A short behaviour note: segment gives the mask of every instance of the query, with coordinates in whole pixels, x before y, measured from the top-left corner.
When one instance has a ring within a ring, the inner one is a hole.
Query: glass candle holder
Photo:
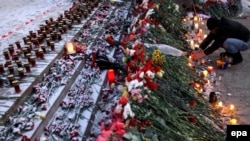
[[[22,49],[24,57],[26,57],[26,55],[28,52],[27,48],[25,47],[23,48]]]
[[[14,47],[13,44],[10,44],[8,48],[10,55],[13,55],[14,51]]]
[[[29,31],[29,35],[32,36],[33,32],[34,31]]]
[[[26,56],[26,57],[28,60],[29,63],[30,61],[31,53],[27,53]]]
[[[21,67],[22,67],[22,62],[19,60],[14,61],[16,62],[18,68]]]
[[[14,69],[13,65],[8,65],[9,74],[14,74]]]
[[[36,65],[36,60],[35,56],[31,56],[30,59],[30,63],[32,67],[35,67]]]
[[[37,38],[37,34],[36,33],[32,33],[32,36],[33,38]]]
[[[53,41],[56,40],[56,37],[54,33],[55,32],[51,33],[51,38]]]
[[[13,74],[9,74],[7,77],[9,81],[11,87],[12,85],[13,87],[12,82],[13,80],[14,82],[14,75]]]
[[[53,18],[49,18],[50,22],[53,23],[54,22]]]
[[[3,81],[0,77],[0,87],[4,86],[3,85]]]
[[[12,83],[16,93],[20,93],[21,91],[19,84],[19,81],[18,80],[14,80],[13,82],[12,80]]]
[[[61,32],[57,32],[57,39],[60,40],[62,39],[61,34]]]
[[[27,40],[26,37],[23,37],[23,40],[24,44],[27,44]]]
[[[47,47],[48,46],[50,46],[50,40],[51,42],[50,38],[46,38]]]
[[[41,45],[41,48],[44,53],[48,52],[46,50],[46,46],[45,45]]]
[[[8,50],[5,50],[4,49],[3,54],[6,60],[9,60],[10,59],[9,52]]]
[[[4,71],[4,67],[3,63],[0,63],[0,74],[2,74],[6,71]]]
[[[16,41],[15,43],[17,48],[20,49],[21,49],[21,45],[19,41]]]
[[[32,42],[36,48],[39,44],[39,42],[37,38],[34,38],[33,37]]]
[[[7,66],[12,64],[11,60],[6,60],[4,68],[5,67],[9,67]]]
[[[16,53],[13,54],[13,59],[14,61],[19,60],[19,55]]]
[[[24,73],[24,69],[22,68],[18,68],[18,71],[20,79],[23,79],[25,77]]]
[[[43,36],[44,35],[40,34],[38,36],[38,42],[41,44],[43,41]]]
[[[43,38],[45,39],[47,36],[46,31],[42,31]]]
[[[43,60],[44,58],[44,54],[43,50],[39,50],[39,58]]]
[[[51,41],[50,44],[51,51],[55,51],[55,45],[53,41]]]
[[[31,71],[29,62],[25,62],[24,65],[25,68],[27,73],[30,73]]]
[[[34,50],[36,58],[37,57],[39,57],[39,48],[35,48]]]

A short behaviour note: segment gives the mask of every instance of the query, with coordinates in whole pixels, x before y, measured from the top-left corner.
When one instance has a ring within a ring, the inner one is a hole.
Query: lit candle
[[[233,119],[230,119],[230,124],[232,125],[236,125],[237,124],[237,120],[235,118],[231,118]]]
[[[223,107],[223,104],[221,100],[220,102],[219,100],[218,107]]]
[[[189,67],[193,67],[193,65],[190,61],[188,64]]]
[[[233,113],[235,108],[233,104],[231,104],[229,108],[230,113]]]
[[[199,27],[198,23],[195,23],[194,26],[195,29],[198,29]]]
[[[200,35],[204,32],[203,31],[202,29],[199,29],[199,33]]]
[[[208,76],[208,72],[209,71],[206,70],[202,71],[201,76],[203,78],[207,78]]]
[[[193,50],[194,48],[194,40],[190,40],[190,45]]]
[[[198,16],[194,16],[193,20],[196,21],[198,21]]]
[[[211,66],[209,66],[205,69],[210,73],[213,71],[213,67]]]
[[[115,82],[115,73],[113,69],[109,69],[108,72],[108,76],[107,74],[108,78],[108,81],[110,85]]]

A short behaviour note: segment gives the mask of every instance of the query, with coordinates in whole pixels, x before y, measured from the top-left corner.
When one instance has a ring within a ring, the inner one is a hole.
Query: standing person
[[[241,55],[240,51],[244,51],[248,49],[250,49],[250,43],[248,42],[250,37],[250,33],[249,29],[240,23],[236,21],[226,18],[223,17],[219,19],[215,17],[212,17],[207,20],[207,27],[210,31],[209,35],[204,39],[200,45],[200,48],[204,51],[205,55],[208,55],[212,53],[220,47],[223,47],[226,51],[220,55],[225,55],[232,58],[232,65],[235,65],[242,62],[243,59]]]

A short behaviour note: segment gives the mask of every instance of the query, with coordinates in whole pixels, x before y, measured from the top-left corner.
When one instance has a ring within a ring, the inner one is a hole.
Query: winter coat
[[[207,55],[212,53],[220,47],[222,47],[224,42],[227,38],[234,38],[239,39],[245,42],[247,42],[248,41],[250,37],[250,33],[249,29],[242,24],[236,21],[235,21],[222,17],[220,21],[220,24],[218,28],[216,33],[209,33],[209,35],[204,39],[200,45],[200,48],[205,51],[203,52]],[[210,45],[212,46],[206,47],[213,41],[215,41]]]

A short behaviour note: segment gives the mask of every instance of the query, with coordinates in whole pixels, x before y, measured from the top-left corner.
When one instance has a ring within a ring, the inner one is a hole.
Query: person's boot
[[[231,58],[232,56],[232,61],[231,65],[235,65],[241,63],[243,60],[242,56],[239,50],[237,53],[230,53]]]

